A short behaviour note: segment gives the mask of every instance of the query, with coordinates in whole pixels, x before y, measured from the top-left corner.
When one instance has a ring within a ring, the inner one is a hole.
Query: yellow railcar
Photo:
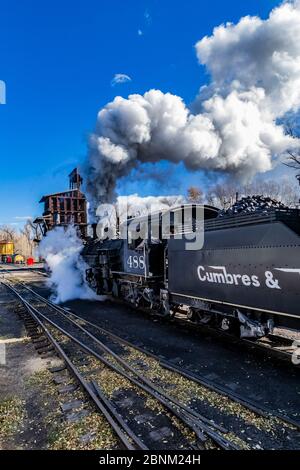
[[[11,242],[0,241],[0,256],[7,255],[13,255],[14,253],[14,244],[15,243]]]
[[[20,255],[15,255],[14,258],[14,263],[18,264],[22,264],[26,261],[25,260],[24,256]]]

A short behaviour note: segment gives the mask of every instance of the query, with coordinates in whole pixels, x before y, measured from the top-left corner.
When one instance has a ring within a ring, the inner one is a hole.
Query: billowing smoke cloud
[[[78,238],[76,230],[73,226],[69,226],[66,230],[62,227],[58,227],[48,232],[39,245],[38,254],[44,258],[51,271],[51,275],[47,285],[52,288],[54,292],[52,300],[57,303],[73,299],[101,299],[89,287],[85,281],[85,271],[88,267],[80,255],[83,246],[81,239]]]
[[[87,174],[87,189],[95,204],[114,200],[117,178],[128,175],[133,168],[140,164],[165,160],[175,163],[183,162],[188,170],[214,170],[228,173],[243,180],[251,179],[255,174],[269,171],[283,153],[299,146],[299,140],[285,134],[284,128],[277,122],[288,113],[297,111],[300,104],[300,1],[283,4],[273,10],[266,21],[256,17],[243,17],[237,25],[227,24],[214,29],[212,36],[203,38],[196,45],[197,56],[200,63],[206,67],[211,76],[210,84],[202,88],[192,106],[188,108],[180,97],[152,89],[143,95],[130,95],[128,100],[118,96],[99,112],[95,131],[90,140]]]
[[[204,38],[196,44],[196,51],[199,62],[206,66],[212,78],[212,84],[202,89],[212,95],[221,91],[227,95],[236,90],[240,93],[256,88],[260,90],[263,107],[274,116],[281,116],[291,110],[295,111],[299,108],[300,102],[300,1],[287,2],[276,8],[271,12],[269,18],[265,21],[257,17],[243,17],[237,25],[229,24],[220,26],[214,29],[212,36]]]

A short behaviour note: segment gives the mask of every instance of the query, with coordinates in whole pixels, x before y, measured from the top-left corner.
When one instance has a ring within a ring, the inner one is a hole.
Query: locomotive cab
[[[126,228],[127,243],[125,243],[124,256],[124,272],[129,274],[142,276],[146,279],[155,277],[162,278],[164,274],[164,251],[165,247],[161,235],[161,212],[151,216],[139,217],[127,221]]]
[[[170,315],[170,309],[167,301],[168,297],[168,240],[179,238],[198,232],[200,224],[203,225],[205,219],[211,219],[216,217],[219,209],[209,206],[187,204],[174,208],[127,220],[121,227],[120,234],[122,239],[125,239],[123,255],[123,270],[112,273],[115,278],[115,292],[131,302],[138,305],[142,302],[166,315]]]

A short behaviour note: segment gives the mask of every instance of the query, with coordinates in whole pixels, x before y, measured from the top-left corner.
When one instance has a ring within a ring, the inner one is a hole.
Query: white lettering
[[[197,271],[198,277],[201,282],[206,282],[211,283],[232,285],[250,287],[260,287],[261,283],[258,276],[256,275],[228,273],[224,266],[207,266],[207,268],[202,265],[197,267]],[[278,279],[276,279],[271,271],[265,271],[265,285],[270,289],[276,289],[281,290]]]
[[[114,465],[123,466],[127,468],[131,467],[133,463],[134,457],[127,457],[117,456],[115,457],[111,455],[107,454],[106,456],[103,456],[99,458],[99,464],[102,465]]]
[[[243,275],[242,277],[242,281],[243,285],[247,286],[247,287],[251,285],[251,278],[247,275]]]
[[[219,283],[225,283],[225,278],[223,274],[219,273],[213,273],[213,278],[214,282]]]
[[[198,266],[198,271],[197,269],[199,279],[203,282],[206,281],[206,277],[204,276],[203,278],[201,275],[201,271],[204,271],[205,274],[205,268],[202,266]]]
[[[273,274],[271,271],[267,271],[265,272],[266,282],[266,286],[272,289],[278,289],[280,290],[281,288],[277,279],[275,279]]]
[[[233,274],[234,282],[236,285],[239,285],[239,280],[242,276],[239,274]]]
[[[260,283],[258,278],[259,277],[254,275],[251,277],[252,283],[252,285],[255,287],[260,287]]]
[[[244,285],[242,286],[249,287],[251,286],[256,287],[260,287],[260,282],[258,276],[254,275],[251,276],[247,274],[232,274],[227,272],[225,266],[209,266],[208,268],[221,271],[222,272],[216,272],[208,271],[203,265],[199,265],[197,269],[198,278],[202,282],[207,282],[212,283],[232,285],[233,284],[237,286]]]

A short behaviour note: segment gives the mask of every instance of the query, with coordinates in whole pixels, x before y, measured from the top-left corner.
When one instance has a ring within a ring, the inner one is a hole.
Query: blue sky
[[[1,168],[0,203],[0,223],[22,224],[22,217],[38,215],[42,209],[37,202],[43,194],[66,189],[68,172],[85,157],[87,136],[94,126],[98,110],[117,94],[125,97],[131,93],[143,93],[151,88],[158,88],[182,96],[186,102],[192,101],[201,85],[209,80],[204,69],[198,65],[193,45],[205,35],[211,34],[213,27],[227,21],[236,22],[242,16],[249,14],[267,17],[270,10],[280,2],[269,0],[248,0],[243,2],[232,0],[189,0],[185,1],[167,0],[117,0],[113,1],[95,0],[46,0],[42,2],[37,0],[0,0],[0,80],[5,81],[7,89],[6,104],[0,106],[0,146]],[[145,184],[139,194],[180,192],[185,189],[187,182],[181,183],[179,167],[174,176],[174,186],[156,187],[149,182]],[[112,86],[111,81],[115,74],[126,74],[131,77],[132,81]],[[137,192],[137,184],[131,179],[121,190],[130,192]],[[201,179],[201,175],[194,174],[188,177],[188,182],[195,184]]]

